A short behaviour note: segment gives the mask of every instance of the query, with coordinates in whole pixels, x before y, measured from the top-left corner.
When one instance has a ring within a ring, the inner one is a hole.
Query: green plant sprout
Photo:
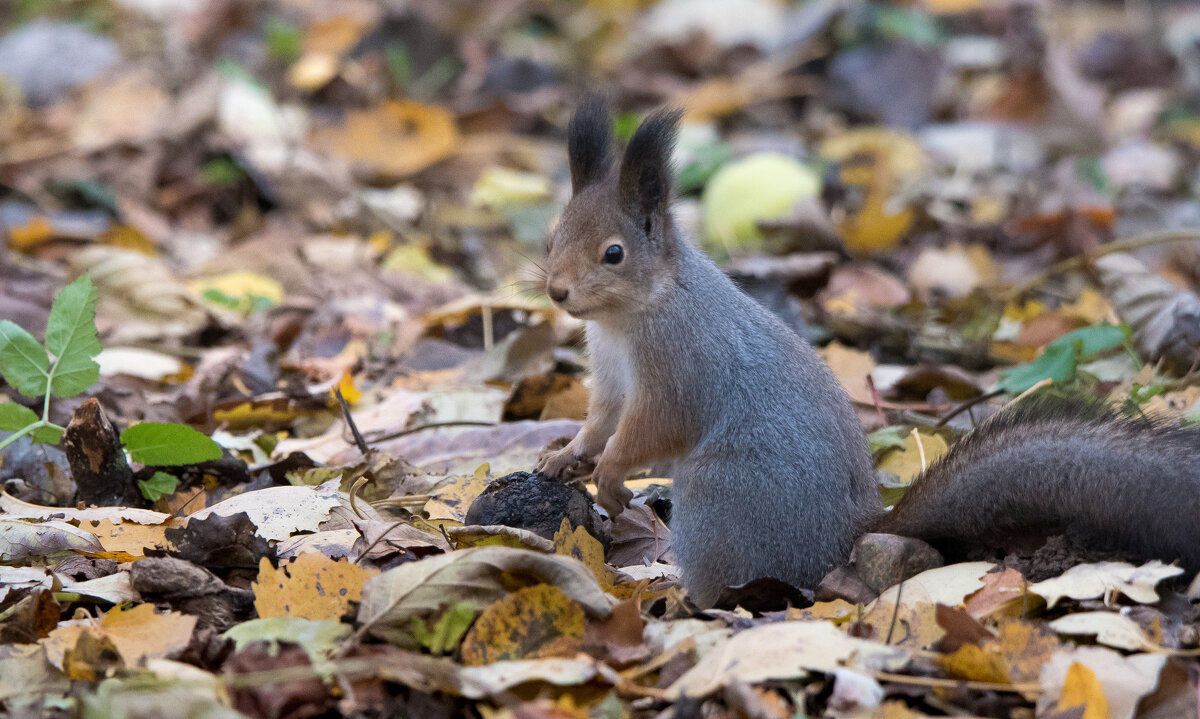
[[[14,433],[0,442],[0,449],[29,434],[35,442],[57,444],[66,428],[49,421],[49,410],[52,397],[69,398],[82,393],[99,379],[99,366],[93,359],[101,350],[95,325],[96,291],[89,276],[84,275],[58,292],[54,299],[48,318],[44,347],[27,331],[8,319],[0,322],[0,376],[19,393],[30,398],[44,397],[41,417],[24,406],[14,403],[0,404],[0,430]]]
[[[13,433],[0,441],[0,450],[27,435],[36,443],[58,444],[66,429],[48,419],[51,397],[70,398],[84,392],[99,380],[99,365],[94,359],[101,351],[95,323],[97,293],[89,276],[85,275],[57,292],[48,317],[44,345],[26,330],[9,320],[0,321],[0,376],[23,396],[33,399],[43,397],[41,417],[25,406],[15,403],[0,404],[0,431]],[[222,455],[221,447],[209,437],[185,425],[147,422],[130,426],[119,438],[133,461],[152,466],[181,465],[217,459]],[[149,481],[139,482],[143,495],[152,500],[174,489],[159,472]]]

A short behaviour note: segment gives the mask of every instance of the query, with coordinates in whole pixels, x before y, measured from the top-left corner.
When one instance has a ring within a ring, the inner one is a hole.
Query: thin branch
[[[365,456],[368,454],[369,448],[366,442],[361,434],[352,418],[349,406],[340,389],[335,387],[334,392],[343,413],[344,419],[352,434],[356,445],[361,453]]]
[[[369,442],[376,443],[431,429],[437,428],[459,426],[496,426],[497,422],[485,421],[463,420],[458,420],[454,421],[435,422],[377,436],[373,436]]]
[[[1057,275],[1072,271],[1084,269],[1096,259],[1106,255],[1169,243],[1189,241],[1200,241],[1200,230],[1188,230],[1152,232],[1125,239],[1107,243],[1091,254],[1073,257],[1055,264],[1026,281],[1001,294],[1001,298],[1006,301],[1012,300]]]

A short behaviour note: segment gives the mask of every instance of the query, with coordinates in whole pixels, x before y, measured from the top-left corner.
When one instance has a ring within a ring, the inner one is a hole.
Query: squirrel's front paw
[[[535,468],[537,472],[546,476],[559,479],[564,479],[575,473],[568,471],[577,467],[585,458],[577,456],[575,448],[572,444],[568,445],[556,451],[543,453],[539,459]]]
[[[603,474],[599,471],[592,476],[597,488],[597,502],[606,512],[610,518],[615,518],[624,510],[633,496],[633,492],[624,486],[624,476]]]

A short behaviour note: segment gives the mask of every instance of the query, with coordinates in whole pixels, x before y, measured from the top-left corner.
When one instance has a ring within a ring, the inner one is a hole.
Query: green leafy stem
[[[51,397],[68,398],[82,393],[98,381],[100,367],[94,359],[101,351],[95,323],[97,293],[89,276],[85,275],[57,292],[48,317],[44,345],[25,329],[8,320],[0,321],[0,376],[19,393],[32,399],[43,398],[41,416],[21,404],[11,403],[0,404],[0,431],[13,433],[0,441],[0,450],[27,435],[38,443],[58,444],[66,428],[49,420]],[[216,459],[222,455],[221,447],[209,437],[187,426],[168,423],[140,423],[122,432],[121,441],[134,461],[155,466],[187,464]],[[173,488],[168,480],[158,474],[142,487],[143,494],[152,500]]]

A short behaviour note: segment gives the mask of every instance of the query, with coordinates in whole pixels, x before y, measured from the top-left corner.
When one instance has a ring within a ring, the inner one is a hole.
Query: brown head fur
[[[575,113],[567,130],[573,195],[549,239],[545,289],[550,298],[570,314],[580,318],[603,321],[647,309],[675,278],[677,240],[670,217],[671,175],[670,159],[680,115],[679,111],[660,111],[648,116],[632,137],[617,167],[612,166],[613,144],[610,114],[602,97],[588,97]]]

